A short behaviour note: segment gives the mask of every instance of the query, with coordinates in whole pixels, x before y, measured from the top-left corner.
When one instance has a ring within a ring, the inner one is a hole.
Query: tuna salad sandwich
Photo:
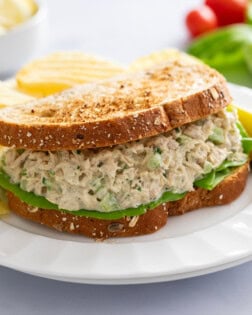
[[[80,234],[99,239],[111,237],[143,235],[157,231],[166,224],[168,217],[203,207],[230,203],[240,195],[245,186],[249,168],[248,155],[252,149],[251,140],[237,118],[225,80],[219,73],[198,61],[182,53],[179,53],[167,62],[137,73],[129,74],[96,83],[79,86],[49,97],[13,107],[0,109],[0,144],[5,147],[1,150],[0,165],[0,185],[6,192],[9,206],[12,211],[25,218],[61,231]]]

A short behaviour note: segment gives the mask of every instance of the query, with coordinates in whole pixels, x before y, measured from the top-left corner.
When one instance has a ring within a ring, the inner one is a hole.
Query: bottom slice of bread
[[[169,202],[161,205],[152,210],[147,211],[145,214],[133,217],[126,217],[116,220],[103,220],[78,216],[66,213],[56,210],[49,210],[32,207],[22,201],[12,193],[7,193],[10,210],[23,217],[55,229],[59,231],[80,234],[97,239],[105,239],[111,237],[122,237],[142,235],[152,233],[158,230],[166,224],[168,216],[180,215],[186,212],[204,207],[222,205],[229,203],[238,198],[244,189],[249,171],[249,163],[235,169],[233,173],[224,180],[211,191],[199,188],[186,194],[184,198],[178,201]]]

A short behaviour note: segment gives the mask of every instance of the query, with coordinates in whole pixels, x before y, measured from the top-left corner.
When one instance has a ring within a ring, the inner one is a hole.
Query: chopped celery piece
[[[118,206],[116,198],[111,193],[107,193],[103,198],[100,203],[101,206],[104,212],[110,212],[114,211],[118,209]]]
[[[225,142],[224,131],[222,128],[216,127],[213,129],[213,133],[209,136],[208,140],[209,140],[216,144],[221,144]]]
[[[181,135],[177,138],[177,141],[178,143],[183,145],[184,144],[188,141],[190,141],[192,138],[186,135],[183,134]]]
[[[204,174],[207,174],[211,172],[213,167],[212,168],[212,164],[210,162],[206,161],[205,160],[204,167]]]
[[[153,170],[160,167],[162,160],[161,155],[158,153],[154,153],[150,158],[147,163],[147,167],[149,170]]]

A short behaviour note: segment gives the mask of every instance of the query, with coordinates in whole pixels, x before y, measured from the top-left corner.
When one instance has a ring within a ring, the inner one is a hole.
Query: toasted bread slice
[[[192,210],[204,207],[222,205],[229,203],[236,199],[243,192],[249,172],[249,165],[248,163],[240,167],[236,168],[234,172],[211,191],[209,191],[199,188],[194,191],[189,193],[181,200],[167,203],[159,206],[152,210],[147,211],[145,214],[135,217],[127,217],[117,220],[103,220],[76,216],[55,210],[34,209],[9,192],[8,195],[9,206],[12,211],[23,217],[63,232],[67,232],[76,234],[80,234],[97,239],[105,239],[111,237],[123,237],[141,235],[152,233],[158,230],[166,224],[168,216],[180,215]]]
[[[109,146],[153,136],[199,119],[219,111],[231,102],[231,98],[225,80],[219,73],[193,58],[180,54],[166,63],[139,73],[129,74],[95,84],[89,84],[77,87],[49,97],[13,107],[0,110],[0,145],[39,150],[69,150]]]

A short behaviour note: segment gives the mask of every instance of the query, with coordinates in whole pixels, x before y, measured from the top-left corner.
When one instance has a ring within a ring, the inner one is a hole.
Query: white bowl
[[[0,77],[3,78],[11,74],[36,53],[42,47],[45,42],[46,36],[46,22],[47,12],[45,4],[43,0],[37,1],[38,9],[33,16],[23,23],[17,26],[5,34],[0,36]]]

